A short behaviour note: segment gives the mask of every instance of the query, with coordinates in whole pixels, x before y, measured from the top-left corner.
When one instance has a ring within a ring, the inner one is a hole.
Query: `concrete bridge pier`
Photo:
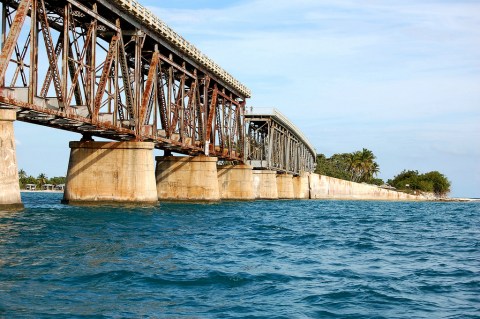
[[[277,174],[276,179],[277,182],[278,196],[279,199],[295,199],[294,192],[293,179],[293,175],[286,173],[280,173],[282,174]]]
[[[278,193],[276,175],[276,171],[266,170],[253,170],[253,186],[256,199],[279,199]]]
[[[14,131],[13,123],[16,119],[16,111],[11,109],[0,109],[0,210],[5,209],[20,209],[24,207],[21,201],[19,184],[18,169],[16,158]]]
[[[293,182],[294,196],[295,199],[310,199],[310,188],[309,177],[310,173],[306,172],[301,172],[300,175],[296,176],[293,177],[292,182]]]
[[[126,203],[139,204],[158,204],[154,172],[153,153],[154,144],[149,142],[107,142],[81,141],[69,143],[71,150],[67,176],[67,180],[64,194],[63,203],[72,204]]]
[[[198,156],[192,157],[185,156],[181,157],[171,156],[160,156],[156,157],[156,169],[155,173],[158,199],[169,201],[220,201],[219,183],[217,176],[217,157]]]
[[[234,200],[255,200],[255,195],[253,187],[253,171],[251,166],[247,165],[225,165],[223,166],[217,166],[218,181],[220,194],[221,199]]]

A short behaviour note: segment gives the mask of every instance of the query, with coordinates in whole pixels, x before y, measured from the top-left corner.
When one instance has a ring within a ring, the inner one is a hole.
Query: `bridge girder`
[[[116,140],[153,141],[157,148],[192,155],[205,154],[227,160],[243,160],[244,111],[247,95],[240,92],[238,83],[230,85],[231,79],[219,77],[220,71],[214,72],[172,45],[172,41],[153,31],[147,24],[128,12],[120,4],[128,1],[54,0],[2,0],[2,51],[0,57],[0,107],[16,107],[18,120]]]

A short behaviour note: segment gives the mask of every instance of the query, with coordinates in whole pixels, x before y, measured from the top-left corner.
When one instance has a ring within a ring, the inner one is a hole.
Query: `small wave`
[[[133,280],[141,275],[141,273],[135,271],[125,270],[113,270],[111,271],[106,271],[97,273],[78,276],[67,278],[66,281],[73,282],[81,284],[86,283],[118,282],[122,282],[130,280]]]
[[[212,271],[203,276],[189,278],[188,276],[183,277],[179,276],[159,277],[156,276],[152,277],[142,277],[139,279],[149,285],[162,286],[189,287],[219,286],[238,287],[249,283],[253,281],[250,275],[243,273],[233,274],[229,274],[219,271]]]

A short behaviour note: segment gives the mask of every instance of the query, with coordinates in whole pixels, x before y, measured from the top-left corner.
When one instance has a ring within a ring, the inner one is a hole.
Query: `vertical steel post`
[[[167,121],[167,125],[168,129],[166,133],[167,138],[171,138],[171,133],[175,130],[172,126],[171,112],[172,96],[174,95],[172,91],[173,89],[173,68],[171,65],[168,70],[167,89],[167,116],[166,114]],[[169,59],[172,60],[173,58],[171,54],[170,53]]]
[[[120,105],[119,104],[119,71],[120,63],[119,59],[120,51],[119,47],[124,43],[120,40],[116,52],[115,50],[114,64],[115,62],[114,73],[114,84],[113,82],[114,88],[113,87],[114,92],[114,96],[113,117],[113,125],[117,127],[118,127],[118,114]],[[120,30],[120,21],[118,18],[116,21],[116,25]],[[120,39],[122,35],[118,32],[117,31],[117,35],[119,39]]]
[[[94,27],[92,29],[92,35],[90,53],[90,67],[91,71],[90,75],[89,84],[90,84],[88,88],[90,92],[90,108],[93,114],[95,107],[96,82],[96,58],[97,36],[97,21],[93,20]],[[97,10],[97,6],[98,5],[94,4],[92,9],[96,14]]]
[[[285,152],[286,154],[285,163],[285,167],[288,172],[290,169],[290,161],[291,153],[290,155],[291,147],[291,137],[289,132],[286,132],[286,148]]]
[[[269,121],[267,129],[267,136],[269,137],[267,153],[267,168],[270,169],[272,168],[272,155],[273,151],[274,133],[275,129],[274,126],[273,121]]]
[[[63,77],[62,75],[63,81],[62,85],[63,87],[63,92],[68,92],[68,63],[70,48],[69,28],[70,22],[70,4],[66,4],[64,10],[64,20],[63,39],[62,62],[62,71]],[[63,106],[66,107],[66,105]]]
[[[1,20],[2,18],[1,25],[1,29],[2,27],[0,42],[1,40],[1,49],[3,50],[4,45],[6,40],[6,29],[7,25],[6,21],[7,17],[7,4],[3,3],[2,4],[2,15]]]
[[[158,92],[159,89],[164,89],[158,87],[158,77],[161,67],[161,61],[159,61],[158,66],[156,69],[154,76],[153,83],[153,108],[154,116],[153,114],[154,119],[153,122],[152,131],[154,138],[157,138],[158,134],[158,118],[157,120],[158,113],[158,109],[160,106],[158,102],[159,93]],[[156,43],[154,48],[155,52],[158,52],[158,46]]]
[[[34,104],[34,98],[37,94],[37,90],[38,74],[37,70],[38,52],[38,35],[37,12],[37,1],[33,1],[31,7],[31,18],[30,41],[30,66],[29,81],[28,102]]]
[[[179,94],[181,97],[181,102],[180,106],[179,111],[180,114],[178,115],[180,120],[179,130],[180,140],[183,144],[184,140],[184,128],[185,130],[184,123],[185,103],[185,75],[184,73],[181,77],[179,90],[180,90]]]
[[[135,36],[135,68],[134,72],[135,86],[135,122],[136,132],[137,138],[140,134],[141,122],[140,116],[142,89],[142,78],[143,74],[142,69],[142,56],[143,34],[141,30],[137,30]]]

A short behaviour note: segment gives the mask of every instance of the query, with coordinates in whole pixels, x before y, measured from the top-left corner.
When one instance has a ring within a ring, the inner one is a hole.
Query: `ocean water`
[[[162,204],[157,207],[74,207],[60,204],[61,194],[37,193],[22,193],[25,210],[14,213],[0,212],[0,318],[480,318],[480,203],[407,203],[352,201],[278,201],[226,202],[215,204]]]

